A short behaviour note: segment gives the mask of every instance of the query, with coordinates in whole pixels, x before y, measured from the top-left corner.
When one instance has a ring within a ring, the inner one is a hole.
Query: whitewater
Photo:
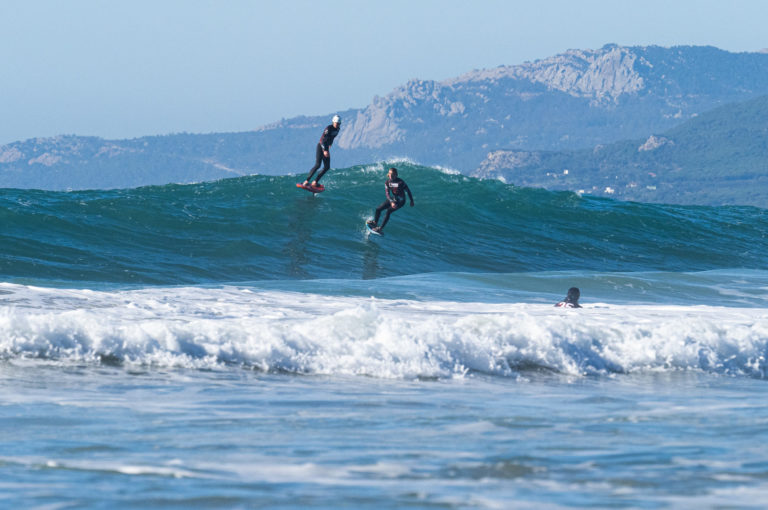
[[[768,348],[768,214],[754,207],[693,207],[634,203],[529,189],[398,161],[417,204],[393,213],[384,238],[368,238],[363,223],[382,199],[387,163],[334,170],[325,178],[327,191],[316,196],[294,187],[296,177],[253,176],[200,184],[67,192],[0,189],[0,474],[0,506],[34,508],[674,508],[753,508],[768,492],[768,457],[759,446],[767,440],[768,407],[764,402]],[[583,309],[554,308],[571,285],[581,288]]]

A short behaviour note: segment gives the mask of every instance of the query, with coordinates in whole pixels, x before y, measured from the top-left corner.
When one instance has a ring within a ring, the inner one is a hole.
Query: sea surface
[[[402,161],[331,170],[323,180],[327,190],[317,196],[295,187],[297,176],[252,176],[197,184],[70,192],[2,189],[0,200],[0,508],[61,509],[164,509],[168,508],[365,509],[765,508],[768,496],[768,211],[762,208],[681,206],[623,202],[571,193],[522,188]],[[384,197],[383,181],[393,163],[414,193],[415,205],[395,212],[381,237],[368,237],[364,224]],[[581,288],[581,309],[554,308],[572,285]]]

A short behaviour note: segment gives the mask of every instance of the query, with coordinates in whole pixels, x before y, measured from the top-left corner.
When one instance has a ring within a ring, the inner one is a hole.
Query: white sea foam
[[[453,168],[440,166],[441,165],[436,165],[432,167],[447,175],[463,175],[460,171]]]
[[[28,467],[44,467],[50,469],[61,469],[83,471],[117,473],[136,476],[147,475],[177,478],[202,478],[207,476],[200,473],[169,466],[135,465],[128,465],[110,461],[54,460],[37,457],[0,457],[0,462]]]
[[[462,377],[473,371],[511,377],[526,369],[541,368],[573,375],[673,370],[695,370],[765,378],[768,365],[768,310],[761,308],[728,308],[705,306],[636,306],[597,304],[578,310],[562,310],[547,304],[393,300],[258,290],[246,287],[196,288],[159,288],[105,292],[86,290],[52,289],[3,284],[0,314],[0,357],[113,362],[154,366],[202,368],[242,365],[263,370],[315,374],[366,375],[385,378]]]
[[[402,164],[407,164],[415,166],[420,164],[420,163],[407,156],[393,156],[382,162],[388,167],[393,165]]]
[[[418,165],[418,163],[406,157],[393,157],[386,160],[371,164],[366,165],[361,168],[356,168],[353,172],[361,172],[366,174],[371,173],[378,173],[385,172],[392,166],[405,164],[414,165]]]

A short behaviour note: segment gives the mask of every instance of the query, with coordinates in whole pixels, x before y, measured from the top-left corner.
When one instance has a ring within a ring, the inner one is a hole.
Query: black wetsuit
[[[326,127],[317,145],[316,152],[316,164],[311,169],[307,178],[307,181],[311,181],[314,174],[320,167],[323,163],[323,170],[318,175],[316,181],[319,181],[330,168],[330,155],[327,157],[324,156],[324,151],[328,151],[333,143],[334,139],[338,134],[340,130],[340,126],[337,128],[331,124]]]
[[[376,208],[374,222],[381,228],[386,225],[392,212],[393,212],[405,205],[406,199],[406,191],[411,201],[414,201],[411,192],[406,183],[398,177],[392,179],[388,179],[385,183],[385,188],[386,200]],[[382,211],[386,211],[382,224],[378,225],[378,221]],[[394,201],[395,207],[391,206]]]

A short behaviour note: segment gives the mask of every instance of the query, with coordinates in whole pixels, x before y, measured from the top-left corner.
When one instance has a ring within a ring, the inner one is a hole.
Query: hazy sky
[[[123,138],[178,132],[242,131],[301,114],[316,115],[366,106],[375,95],[385,95],[411,78],[443,80],[471,70],[544,58],[572,48],[595,49],[612,42],[622,45],[711,45],[730,51],[756,51],[768,47],[768,2],[764,0],[684,0],[545,0],[520,2],[509,0],[385,0],[274,1],[118,0],[0,0],[0,145],[28,138],[70,134]]]

